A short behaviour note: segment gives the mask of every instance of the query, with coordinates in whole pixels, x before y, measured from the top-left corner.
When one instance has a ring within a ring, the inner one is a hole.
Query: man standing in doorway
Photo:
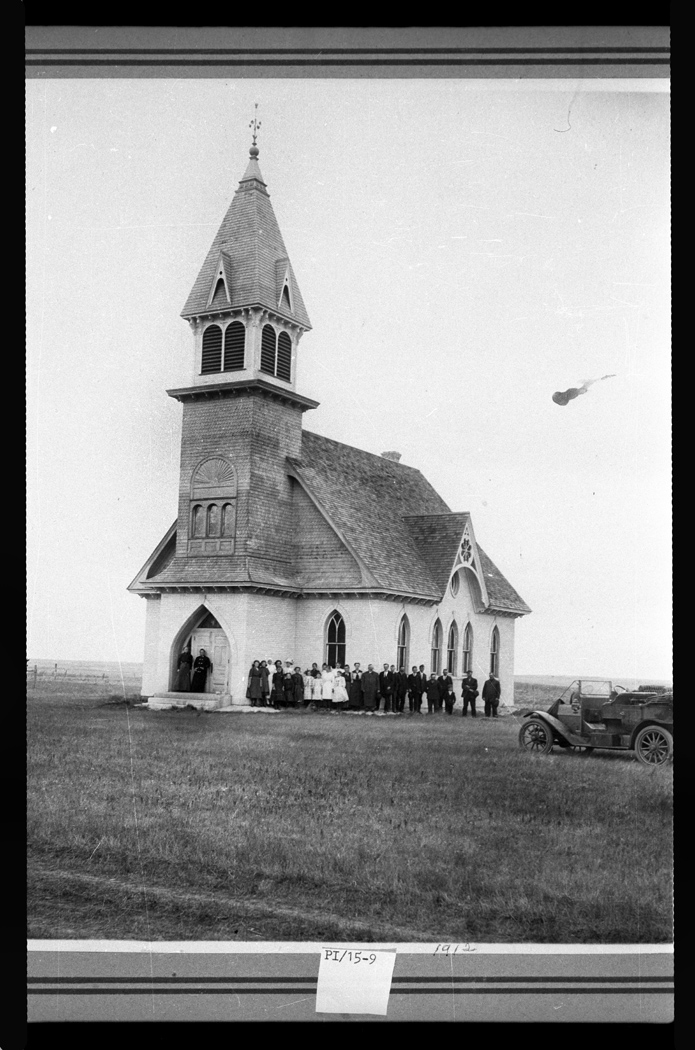
[[[488,680],[483,684],[482,696],[484,703],[484,711],[486,717],[498,717],[497,713],[498,709],[501,692],[501,688],[499,682],[491,671]]]

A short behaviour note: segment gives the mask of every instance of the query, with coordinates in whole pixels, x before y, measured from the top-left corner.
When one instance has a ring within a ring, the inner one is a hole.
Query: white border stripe
[[[163,942],[90,940],[31,940],[27,942],[29,952],[112,953],[270,955],[320,953],[328,944],[337,946],[346,943],[352,948],[360,950],[394,950],[400,954],[434,956],[437,944],[386,942],[257,942],[193,941]],[[457,957],[468,955],[656,955],[673,955],[674,945],[634,944],[599,945],[553,944],[471,944],[467,946],[450,942],[450,955],[458,947]],[[441,951],[444,941],[439,946],[439,955],[446,954]]]

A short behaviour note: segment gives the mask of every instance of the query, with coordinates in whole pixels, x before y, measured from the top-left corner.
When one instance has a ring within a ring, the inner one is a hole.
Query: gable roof
[[[488,594],[490,609],[502,612],[512,612],[518,614],[527,614],[532,611],[484,551],[478,543],[477,549],[480,556],[481,568]]]
[[[212,308],[207,304],[222,252],[225,274],[231,294],[229,309],[257,304],[295,320],[307,330],[311,325],[257,161],[252,154],[247,168],[185,304],[181,316],[188,317],[207,312]],[[289,271],[292,310],[278,305],[282,289],[278,287],[277,264],[282,259],[282,278]]]
[[[415,511],[447,514],[450,509],[418,470],[307,431],[303,431],[301,459],[288,460],[298,479],[327,514],[377,587],[403,593],[440,599],[441,593],[404,520],[404,516]]]
[[[430,572],[437,587],[443,593],[447,587],[464,529],[470,518],[468,513],[451,513],[409,515],[404,519],[405,524]]]

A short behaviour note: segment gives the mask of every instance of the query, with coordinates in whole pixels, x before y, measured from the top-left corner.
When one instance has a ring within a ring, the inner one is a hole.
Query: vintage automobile
[[[635,757],[644,765],[661,765],[673,758],[673,692],[628,691],[606,679],[583,678],[574,681],[548,710],[529,710],[521,713],[525,718],[519,733],[519,745],[526,751],[548,754],[555,745],[588,754],[596,748],[634,751]]]

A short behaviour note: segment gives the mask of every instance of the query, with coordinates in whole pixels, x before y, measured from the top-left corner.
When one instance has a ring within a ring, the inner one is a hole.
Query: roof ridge
[[[315,432],[302,429],[302,436],[309,435],[331,443],[337,445],[347,448],[362,455],[371,456],[382,463],[387,463],[394,467],[401,468],[421,473],[420,469],[406,464],[392,460],[386,459],[380,454],[374,453],[349,444],[345,442],[338,441]],[[301,456],[298,461],[301,463]]]
[[[470,516],[470,511],[449,511],[445,512],[441,511],[442,512],[431,512],[424,514],[412,514],[402,515],[403,518],[416,518],[439,517],[466,516]]]

